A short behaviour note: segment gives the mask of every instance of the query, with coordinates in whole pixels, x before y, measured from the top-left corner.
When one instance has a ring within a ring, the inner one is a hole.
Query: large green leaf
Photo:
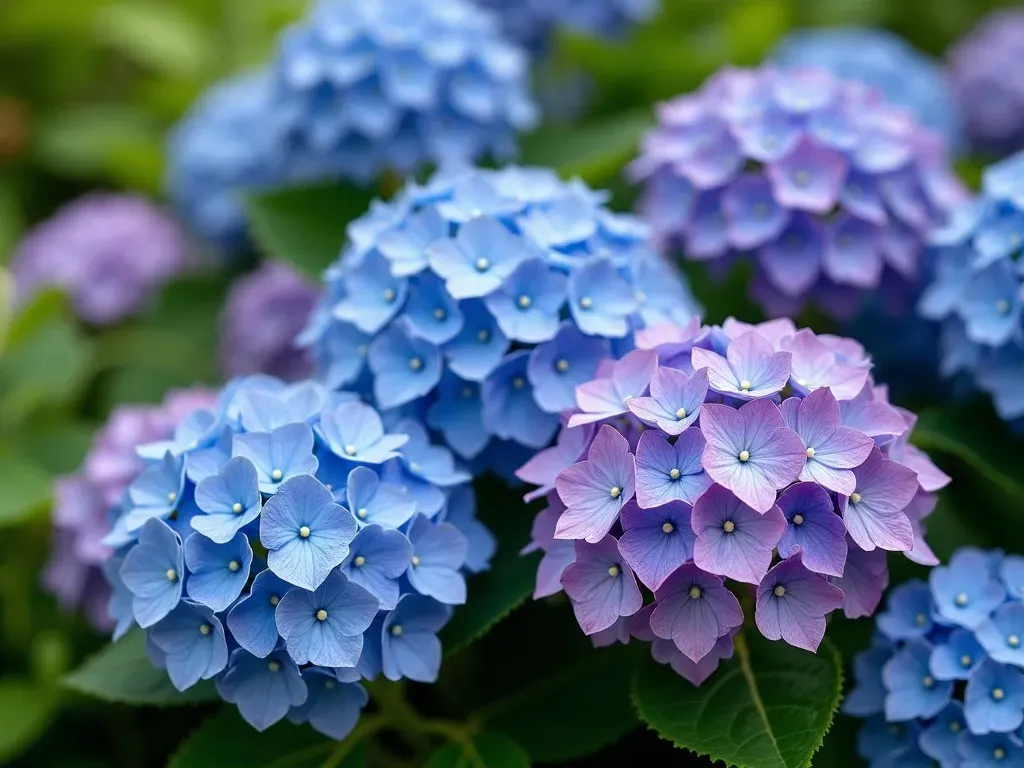
[[[226,707],[207,720],[183,742],[168,763],[168,768],[220,768],[228,766],[244,766],[248,768],[317,768],[328,763],[333,752],[338,749],[338,743],[329,740],[308,726],[299,726],[283,721],[262,732],[257,732],[241,718],[234,707]],[[367,765],[365,748],[355,746],[338,768],[362,768]]]
[[[36,740],[46,729],[56,712],[59,701],[53,690],[23,680],[7,679],[0,679],[0,752],[0,763],[4,763],[16,757]]]
[[[521,500],[517,492],[492,481],[478,482],[478,510],[480,520],[485,523],[498,540],[498,550],[488,571],[469,578],[467,603],[458,608],[449,624],[442,630],[441,637],[445,652],[450,655],[485,634],[489,629],[526,600],[533,590],[537,563],[537,555],[519,556],[519,550],[528,542],[532,516]]]
[[[341,184],[324,184],[314,186],[277,190],[248,198],[246,206],[253,237],[266,256],[288,263],[318,281],[324,269],[338,258],[344,241],[347,224],[365,212],[371,199],[370,192]]]
[[[457,744],[451,743],[443,747],[431,757],[425,768],[527,768],[531,765],[529,757],[522,747],[509,737],[499,733],[484,732],[474,735],[471,741]]]
[[[683,748],[744,768],[806,768],[830,725],[841,698],[842,670],[839,654],[826,640],[815,655],[779,642],[771,642],[754,632],[737,635],[735,655],[701,686],[696,688],[671,670],[649,659],[639,666],[632,693],[640,717],[664,738]]]
[[[2,455],[0,459],[0,485],[3,489],[0,499],[0,527],[19,523],[47,509],[51,498],[53,480],[50,474],[37,465],[19,456]]]
[[[557,671],[526,682],[520,690],[487,704],[473,715],[473,721],[511,736],[538,762],[557,762],[587,755],[619,739],[639,725],[630,698],[631,683],[638,656],[647,652],[647,648],[636,643],[600,649],[589,649]]]
[[[172,706],[215,700],[218,696],[211,681],[201,682],[184,692],[177,691],[171,683],[165,671],[154,667],[149,661],[146,654],[144,632],[134,629],[117,642],[106,647],[64,678],[64,685],[74,690],[100,699],[133,705]]]
[[[965,406],[946,406],[921,412],[911,436],[912,441],[926,451],[945,453],[961,460],[992,484],[998,487],[1015,502],[1024,503],[1024,481],[1017,458],[1018,445],[1007,433],[1005,424],[998,420],[988,404],[976,403]]]
[[[211,34],[191,17],[182,5],[174,2],[160,2],[156,0],[120,0],[104,8],[93,17],[93,31],[97,39],[129,58],[156,71],[177,76],[194,76],[212,67],[215,59],[216,46]]]

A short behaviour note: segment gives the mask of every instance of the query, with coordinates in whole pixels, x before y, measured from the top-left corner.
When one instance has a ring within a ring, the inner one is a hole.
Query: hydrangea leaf
[[[641,664],[633,683],[633,699],[642,720],[662,736],[678,746],[742,768],[807,768],[828,730],[841,698],[842,670],[839,652],[825,639],[817,656],[781,643],[772,643],[755,633],[737,634],[735,654],[699,689],[650,659]]]
[[[216,700],[218,697],[212,681],[204,681],[183,692],[176,691],[165,671],[152,666],[147,658],[145,634],[138,630],[132,630],[119,641],[108,646],[87,660],[77,669],[64,678],[63,685],[78,692],[104,700],[134,705],[161,706],[174,706]]]
[[[990,409],[980,406],[947,407],[941,409],[935,408],[921,412],[912,434],[912,441],[925,451],[943,453],[961,460],[990,483],[998,487],[1014,501],[1024,503],[1024,482],[1021,478],[1017,464],[1017,450],[1003,423],[996,420]]]
[[[445,654],[450,655],[482,636],[493,626],[524,602],[533,591],[538,557],[534,555],[523,557],[517,553],[529,540],[531,517],[527,510],[523,509],[517,493],[503,488],[496,483],[488,483],[485,487],[477,486],[479,518],[496,537],[499,547],[488,571],[469,578],[467,602],[457,609],[452,619],[440,634]]]
[[[300,726],[283,721],[262,732],[256,731],[240,717],[233,707],[227,706],[203,722],[198,729],[182,742],[168,764],[168,768],[205,768],[222,765],[243,765],[253,768],[317,768],[328,763],[333,753],[339,749],[339,744],[318,734],[306,725]],[[363,768],[367,765],[366,746],[359,745],[350,750],[346,758],[337,765],[341,768]]]
[[[81,392],[92,370],[93,344],[67,319],[51,318],[26,338],[19,338],[18,323],[11,330],[10,345],[0,362],[0,413],[6,422],[14,422],[26,416],[36,409],[48,405],[62,405],[70,402]]]
[[[44,732],[56,713],[59,699],[52,690],[27,681],[12,679],[2,679],[0,683],[0,720],[4,725],[0,732],[0,761],[5,764],[16,757],[27,748]]]
[[[254,239],[266,256],[288,263],[312,278],[319,279],[322,271],[337,258],[345,239],[346,224],[367,210],[370,197],[368,192],[340,184],[322,184],[314,186],[277,190],[249,198],[246,202],[247,213]]]
[[[483,732],[473,736],[471,741],[464,743],[451,743],[443,747],[433,755],[425,768],[527,768],[531,765],[530,758],[520,745],[510,738],[500,733]]]
[[[0,497],[0,527],[19,523],[34,515],[45,511],[51,498],[53,480],[50,474],[34,463],[17,456],[7,456],[0,460],[0,483],[3,483],[4,492]]]

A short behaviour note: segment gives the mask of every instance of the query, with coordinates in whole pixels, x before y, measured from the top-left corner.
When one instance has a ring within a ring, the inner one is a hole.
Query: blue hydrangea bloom
[[[855,686],[843,703],[845,713],[866,719],[858,739],[858,750],[872,768],[936,763],[945,768],[967,768],[1024,764],[1019,728],[1024,724],[1024,612],[1017,579],[1021,558],[997,551],[987,552],[965,547],[954,554],[948,565],[932,569],[928,583],[913,580],[891,591],[886,612],[879,615],[873,646],[854,657]]]
[[[918,314],[929,320],[942,322],[941,371],[948,376],[970,376],[976,387],[990,394],[996,410],[1004,420],[1013,421],[1024,417],[1024,306],[1022,302],[1022,264],[1020,256],[1024,242],[1024,151],[990,166],[984,173],[982,190],[977,198],[960,206],[947,226],[934,233],[928,256],[931,279],[918,305]]]
[[[214,406],[193,412],[172,442],[139,446],[141,469],[112,513],[111,531],[105,540],[113,551],[103,570],[113,590],[110,606],[119,637],[135,624],[146,632],[150,658],[180,691],[208,678],[254,728],[262,730],[285,717],[340,740],[354,727],[368,698],[359,681],[380,674],[430,683],[438,674],[442,650],[437,634],[466,596],[466,574],[488,569],[497,543],[477,517],[470,476],[447,447],[431,444],[428,429],[411,417],[384,420],[375,409],[312,381],[289,385],[267,376],[255,375],[228,383]]]
[[[752,259],[756,272],[750,288],[752,298],[772,317],[793,316],[810,300],[837,318],[851,318],[869,302],[889,305],[920,282],[925,239],[932,228],[944,222],[951,207],[966,196],[950,167],[943,140],[918,122],[908,111],[885,100],[879,92],[855,80],[838,78],[826,69],[763,69],[724,68],[697,89],[658,106],[658,125],[645,137],[639,156],[630,167],[631,178],[644,185],[641,207],[657,244],[678,249],[686,259],[729,265],[736,258]]]
[[[770,57],[778,65],[785,68],[823,67],[840,78],[858,80],[880,91],[893,104],[911,109],[921,124],[942,136],[950,147],[957,148],[963,143],[950,84],[941,65],[893,33],[880,29],[847,27],[827,29],[801,30],[792,33],[780,43]]]
[[[697,308],[683,277],[644,244],[648,229],[636,216],[612,214],[605,206],[608,194],[591,190],[578,180],[565,183],[548,169],[509,167],[501,170],[440,171],[424,185],[409,183],[390,203],[377,202],[365,216],[351,223],[341,260],[326,271],[327,295],[301,338],[315,350],[321,380],[330,388],[349,387],[399,418],[410,415],[432,427],[458,456],[510,474],[516,463],[509,451],[488,450],[503,441],[535,449],[547,446],[558,427],[558,414],[573,402],[575,386],[594,377],[602,360],[631,349],[635,331],[654,324],[689,321]],[[421,439],[397,449],[409,472],[442,487],[450,464],[432,450],[429,459],[420,456]]]

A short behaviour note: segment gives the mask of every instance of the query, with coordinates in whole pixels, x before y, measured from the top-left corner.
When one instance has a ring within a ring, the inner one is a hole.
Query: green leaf
[[[474,721],[513,737],[536,762],[559,762],[593,753],[633,730],[638,724],[630,698],[631,683],[638,655],[648,651],[636,643],[599,649],[592,649],[557,671],[534,680],[516,692],[487,704],[473,715]]]
[[[344,240],[347,223],[366,212],[371,198],[370,192],[342,184],[329,184],[279,190],[247,198],[246,207],[254,239],[266,256],[289,264],[318,281],[324,269],[339,257]]]
[[[73,472],[81,465],[92,439],[93,429],[90,425],[79,421],[62,421],[55,423],[48,423],[32,420],[23,425],[14,435],[14,442],[26,459],[52,474],[67,474]]]
[[[93,19],[93,30],[98,41],[105,44],[138,63],[155,71],[177,76],[197,75],[210,68],[215,60],[215,44],[212,35],[200,25],[176,2],[164,2],[131,0],[114,3],[102,9]]]
[[[964,406],[946,406],[921,412],[911,435],[912,441],[925,451],[945,453],[960,459],[991,484],[998,487],[1016,502],[1024,503],[1024,482],[1017,459],[1018,446],[1007,432],[1005,424],[997,419],[988,404],[977,403]]]
[[[488,571],[469,578],[467,602],[458,608],[449,624],[442,630],[441,637],[445,654],[450,655],[476,640],[527,599],[533,590],[537,564],[537,555],[519,556],[519,550],[528,542],[532,516],[529,509],[523,505],[518,493],[492,481],[477,482],[479,517],[496,537],[499,547]]]
[[[443,747],[431,757],[425,768],[527,768],[531,765],[529,756],[514,740],[500,733],[485,732],[474,735],[471,741],[459,744],[451,743]]]
[[[47,510],[51,500],[53,477],[39,466],[19,456],[5,456],[0,457],[0,485],[4,490],[0,497],[0,527],[20,523]]]
[[[299,726],[283,721],[262,732],[258,732],[242,719],[234,707],[224,707],[216,714],[205,720],[199,728],[184,740],[168,764],[168,768],[218,768],[237,765],[249,768],[319,768],[337,747],[338,743],[327,739],[306,725]],[[364,768],[367,764],[365,747],[356,746],[338,768]]]
[[[634,683],[633,698],[641,718],[664,738],[676,745],[743,768],[806,768],[826,733],[841,699],[842,671],[839,654],[826,639],[815,655],[780,642],[770,642],[755,632],[737,634],[735,656],[700,687],[695,687],[672,671],[648,659],[640,665]]]
[[[141,630],[133,629],[124,637],[100,651],[63,679],[64,685],[72,690],[104,700],[134,705],[173,706],[216,700],[218,696],[211,681],[204,681],[183,692],[176,691],[165,671],[154,667],[147,658],[145,636]]]
[[[0,763],[4,764],[15,758],[43,734],[56,713],[59,705],[59,700],[52,690],[35,685],[27,681],[6,678],[0,680],[0,721],[3,725],[0,729]]]

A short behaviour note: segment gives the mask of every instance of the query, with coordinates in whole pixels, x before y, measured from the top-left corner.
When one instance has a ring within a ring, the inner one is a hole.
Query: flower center
[[[205,624],[200,625],[199,631],[201,635],[206,636],[210,634],[212,628],[209,624],[203,623]]]
[[[478,272],[484,272],[488,270],[490,266],[489,260],[483,257],[478,257],[475,262],[475,267]]]
[[[393,289],[389,288],[384,291],[383,296],[386,303],[393,303],[396,297],[396,293]]]
[[[854,504],[860,503],[862,499],[861,494],[854,492],[849,498],[850,502]]]
[[[333,690],[336,686],[335,680],[329,680],[324,681],[324,685],[325,689],[329,690]]]
[[[796,526],[802,525],[804,521],[804,517],[800,514],[793,515],[792,521]]]
[[[734,521],[728,520],[723,523],[723,531],[726,533],[730,533],[734,532],[736,527]]]
[[[277,595],[270,595],[269,602],[271,605],[276,607],[280,601],[280,597]]]
[[[358,556],[354,558],[353,564],[357,567],[362,567],[366,562],[364,556]]]
[[[567,372],[569,368],[569,361],[563,358],[556,361],[556,368],[559,372],[563,373]]]
[[[750,457],[750,453],[746,450],[742,450],[738,456],[739,461],[744,462],[748,461]]]
[[[675,414],[678,420],[686,419],[687,413],[686,409],[681,407],[681,408],[677,409]]]
[[[167,494],[168,501],[173,503],[177,498],[177,493],[172,491]]]
[[[1003,700],[1005,693],[1002,688],[994,688],[991,693],[992,698],[997,701]]]
[[[279,481],[283,478],[283,474],[282,470],[278,469],[273,469],[271,473],[271,478],[275,481]]]
[[[1009,313],[1010,309],[1010,303],[1005,299],[998,299],[995,303],[995,307],[998,314],[1005,315]]]
[[[447,314],[445,309],[439,307],[434,310],[433,315],[436,320],[443,322],[446,318]]]
[[[665,522],[662,526],[663,532],[667,534],[671,533],[675,529],[671,522]]]
[[[797,385],[802,387],[806,387],[807,383],[806,379],[802,378],[797,378],[796,381]]]
[[[417,567],[420,563],[420,559],[417,555],[413,555],[411,559],[411,563],[413,567]]]
[[[1020,638],[1016,634],[1012,634],[1008,636],[1006,641],[1008,646],[1012,648],[1018,648],[1020,645]]]
[[[993,755],[994,759],[998,761],[1004,759],[1006,754],[1005,750],[1001,747],[996,747],[993,751]]]
[[[414,371],[418,371],[422,369],[423,365],[422,359],[418,357],[411,357],[408,363],[409,368]]]
[[[517,304],[520,309],[528,309],[532,304],[532,299],[524,294],[519,296],[517,300]]]
[[[279,671],[281,666],[279,662],[275,660],[271,660],[268,664],[267,667],[270,672],[275,672],[275,673]]]
[[[927,621],[927,617],[922,613],[918,613],[915,617],[915,624],[920,627],[924,625]]]
[[[316,612],[315,616],[317,620],[322,622],[326,620],[328,616],[327,610],[321,609]]]
[[[401,636],[403,631],[401,624],[395,624],[391,626],[390,631],[391,635],[395,637]]]
[[[669,477],[673,480],[678,480],[681,475],[680,469],[676,468],[672,468],[669,473]]]
[[[365,507],[357,510],[357,515],[360,519],[364,519],[368,516],[368,512]]]
[[[809,184],[811,177],[808,171],[803,169],[798,169],[793,174],[793,182],[799,187],[805,187]]]
[[[620,571],[619,567],[617,565],[613,565],[608,568],[608,575],[613,578],[618,576]]]
[[[774,588],[773,593],[776,597],[781,597],[785,595],[786,591],[785,586],[779,585]]]
[[[176,569],[171,568],[166,571],[165,575],[168,581],[173,582],[178,579],[178,575]]]
[[[961,665],[965,668],[969,668],[973,661],[972,656],[965,654],[961,656],[960,661]]]
[[[689,596],[693,599],[698,599],[702,596],[702,592],[699,586],[694,585],[690,588],[689,592]]]
[[[228,565],[228,570],[233,573],[238,571],[240,568],[240,563],[236,560],[231,560]]]
[[[587,310],[591,309],[593,305],[593,302],[591,298],[587,296],[583,296],[579,301],[579,305],[581,309]]]
[[[619,498],[621,494],[621,490],[618,486],[614,486],[609,491],[611,498],[615,499]]]
[[[305,539],[309,537],[311,532],[309,526],[300,526],[299,533],[300,537]]]
[[[960,593],[955,596],[954,600],[955,604],[959,607],[964,607],[968,604],[969,600],[967,593]]]
[[[512,385],[514,389],[519,390],[524,389],[526,381],[521,377],[515,377],[512,381]]]
[[[748,380],[744,380],[740,382],[740,390],[744,392],[748,392],[751,388],[751,382]]]
[[[961,726],[960,722],[956,721],[952,721],[949,725],[949,731],[953,733],[957,733],[961,730]]]
[[[925,688],[929,688],[933,687],[934,683],[934,679],[929,675],[927,675],[922,678],[921,683]]]
[[[808,447],[806,450],[806,454],[807,458],[812,458],[814,457],[816,452],[814,448]]]
[[[474,388],[470,386],[466,386],[461,389],[461,394],[464,399],[468,399],[474,396]]]
[[[232,511],[237,514],[243,512],[243,505],[239,502],[235,502],[232,507]]]
[[[489,342],[490,338],[490,332],[486,329],[481,329],[477,334],[477,340],[481,343],[485,343]]]

